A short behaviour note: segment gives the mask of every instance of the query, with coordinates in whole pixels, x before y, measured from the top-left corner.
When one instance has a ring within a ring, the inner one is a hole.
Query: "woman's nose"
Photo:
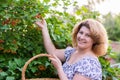
[[[83,39],[84,37],[83,33],[81,36],[80,34],[80,38]]]

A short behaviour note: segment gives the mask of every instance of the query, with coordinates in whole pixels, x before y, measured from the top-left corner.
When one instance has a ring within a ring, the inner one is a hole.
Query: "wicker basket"
[[[23,67],[22,72],[22,80],[60,80],[56,78],[37,78],[29,79],[25,79],[25,73],[26,69],[30,62],[39,57],[44,57],[42,56],[48,57],[50,55],[46,54],[39,54],[31,58],[27,61]]]

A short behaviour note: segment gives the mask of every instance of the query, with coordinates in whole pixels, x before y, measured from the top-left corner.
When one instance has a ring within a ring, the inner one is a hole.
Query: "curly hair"
[[[77,41],[76,40],[78,31],[80,30],[82,26],[84,26],[88,28],[90,30],[91,34],[91,38],[92,38],[94,42],[92,48],[93,52],[98,56],[101,56],[106,54],[108,46],[108,36],[106,30],[102,24],[98,21],[93,19],[87,19],[85,20],[84,20],[76,24],[73,29],[72,34],[72,43],[73,47],[77,47]]]

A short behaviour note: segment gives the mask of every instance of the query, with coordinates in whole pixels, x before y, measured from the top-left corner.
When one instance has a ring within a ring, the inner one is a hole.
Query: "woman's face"
[[[87,27],[83,26],[82,26],[77,34],[77,44],[78,48],[83,49],[90,49],[91,51],[93,43],[93,39],[91,37],[91,33],[89,29]]]

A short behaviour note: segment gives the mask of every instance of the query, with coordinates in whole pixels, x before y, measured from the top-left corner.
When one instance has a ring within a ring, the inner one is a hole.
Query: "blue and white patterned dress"
[[[69,80],[73,80],[73,78],[76,73],[84,76],[88,78],[90,78],[90,80],[102,80],[102,70],[101,65],[98,59],[94,57],[88,56],[82,58],[77,62],[73,64],[69,64],[68,61],[71,55],[75,50],[74,48],[68,47],[67,49],[66,47],[65,54],[66,61],[63,65],[63,70],[67,76]]]

